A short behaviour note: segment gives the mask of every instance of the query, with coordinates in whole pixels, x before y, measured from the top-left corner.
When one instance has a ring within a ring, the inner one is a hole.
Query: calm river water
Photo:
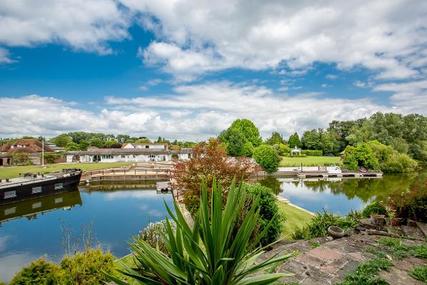
[[[172,207],[172,198],[170,194],[157,194],[155,190],[117,190],[110,192],[100,191],[96,192],[76,191],[5,206],[0,206],[0,220],[2,220],[0,228],[0,280],[7,281],[24,265],[41,256],[46,256],[50,259],[59,260],[67,249],[80,248],[84,246],[84,240],[99,244],[102,248],[111,250],[115,256],[122,256],[129,253],[128,244],[132,237],[150,223],[164,219],[167,213],[164,207],[164,201]],[[16,217],[15,219],[7,220],[11,217]],[[39,211],[37,215],[31,214]]]
[[[105,249],[110,249],[115,256],[122,256],[129,253],[128,243],[134,235],[151,222],[162,220],[166,215],[164,203],[172,204],[172,197],[168,194],[158,194],[153,190],[144,190],[140,189],[124,190],[119,187],[113,191],[97,191],[87,192],[83,187],[80,192],[76,191],[0,207],[0,280],[7,281],[24,265],[41,256],[46,256],[51,259],[58,260],[69,249],[83,247],[83,240],[95,241]],[[420,191],[427,191],[427,171],[417,175],[403,176],[387,176],[382,179],[355,179],[339,181],[309,181],[269,178],[265,179],[260,183],[270,186],[280,195],[287,198],[293,203],[314,212],[324,209],[340,214],[345,214],[352,210],[359,210],[366,204],[375,199],[386,201],[390,197],[397,199],[404,196],[415,187]]]

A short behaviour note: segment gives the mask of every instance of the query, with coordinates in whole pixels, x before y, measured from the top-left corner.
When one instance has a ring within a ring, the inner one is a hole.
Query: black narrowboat
[[[4,204],[19,201],[25,199],[35,198],[51,194],[75,190],[79,184],[82,173],[81,169],[65,169],[60,172],[45,174],[25,174],[18,178],[2,180],[0,182],[0,204]]]

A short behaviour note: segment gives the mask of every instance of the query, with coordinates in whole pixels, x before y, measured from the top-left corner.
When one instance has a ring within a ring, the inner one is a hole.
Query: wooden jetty
[[[382,178],[383,175],[382,172],[364,171],[343,171],[336,167],[280,167],[273,175],[277,177],[295,177],[304,179],[307,178]],[[264,172],[260,172],[255,175],[260,176],[268,175]]]

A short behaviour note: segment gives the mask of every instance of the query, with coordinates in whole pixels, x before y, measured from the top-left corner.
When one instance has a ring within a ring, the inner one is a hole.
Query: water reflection
[[[324,209],[331,211],[338,214],[346,214],[352,210],[360,210],[367,204],[373,200],[389,203],[395,203],[407,197],[412,197],[415,190],[417,195],[427,195],[427,172],[423,172],[409,175],[388,175],[381,179],[330,179],[326,180],[322,179],[311,179],[283,178],[268,177],[258,182],[264,185],[270,187],[278,194],[288,199],[293,203],[314,212],[320,211]]]
[[[64,238],[63,228],[67,228],[74,244],[81,242],[83,232],[90,224],[97,243],[103,248],[111,250],[114,255],[121,256],[128,254],[129,250],[128,243],[134,235],[151,222],[159,221],[168,215],[164,207],[164,201],[172,207],[172,195],[157,194],[155,190],[124,190],[120,189],[113,191],[86,191],[87,189],[81,187],[80,191],[69,192],[20,202],[0,207],[0,270],[0,281],[8,281],[16,271],[33,259],[43,256],[56,261],[62,257],[66,249],[63,244]]]
[[[82,205],[82,201],[78,190],[76,187],[75,191],[60,193],[53,195],[35,198],[13,203],[12,204],[0,205],[0,225],[5,222],[10,221],[14,219],[25,217],[30,220],[32,219],[36,219],[38,216],[57,209],[70,209],[77,205]]]

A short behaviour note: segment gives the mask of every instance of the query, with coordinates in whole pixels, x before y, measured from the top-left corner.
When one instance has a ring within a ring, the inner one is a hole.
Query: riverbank
[[[302,227],[309,223],[314,216],[314,214],[307,210],[292,204],[287,200],[279,196],[277,198],[277,204],[279,208],[280,213],[285,217],[283,224],[281,238],[288,240],[291,240],[293,234],[297,229]]]
[[[51,172],[60,171],[66,168],[78,168],[84,171],[89,171],[105,169],[123,167],[131,165],[133,163],[125,162],[114,162],[110,163],[66,163],[50,164],[43,166],[38,165],[18,166],[4,167],[0,167],[0,179],[11,178],[18,177],[20,173],[47,173]]]

